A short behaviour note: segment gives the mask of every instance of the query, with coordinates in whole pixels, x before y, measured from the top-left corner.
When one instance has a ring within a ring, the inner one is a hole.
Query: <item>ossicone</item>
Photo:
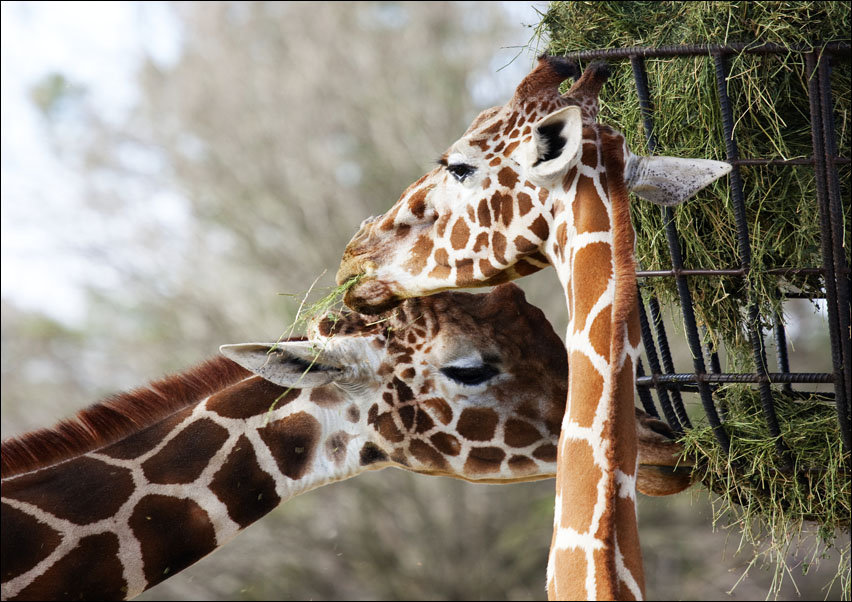
[[[514,100],[524,102],[536,97],[559,97],[558,87],[563,81],[569,78],[577,79],[580,75],[580,70],[576,63],[565,58],[543,54],[538,59],[538,64],[524,79],[516,89]]]

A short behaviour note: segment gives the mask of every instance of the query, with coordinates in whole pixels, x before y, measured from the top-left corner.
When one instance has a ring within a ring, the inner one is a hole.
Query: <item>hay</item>
[[[715,391],[725,417],[725,427],[732,441],[728,456],[722,454],[710,426],[701,426],[687,431],[682,440],[685,458],[696,459],[695,477],[720,496],[714,504],[714,524],[720,522],[741,532],[740,547],[745,543],[755,544],[756,555],[774,565],[775,573],[771,591],[777,591],[786,575],[793,576],[792,568],[787,566],[788,550],[799,544],[803,535],[817,535],[811,542],[813,556],[819,550],[835,548],[840,558],[837,574],[845,600],[849,598],[849,539],[835,540],[838,533],[849,529],[852,513],[852,482],[848,473],[835,408],[817,395],[802,399],[779,392],[773,397],[782,437],[789,449],[790,471],[777,469],[775,441],[765,426],[758,392],[744,385],[731,385]],[[803,567],[803,571],[818,563],[818,556]]]
[[[776,390],[776,409],[795,469],[794,475],[781,473],[773,438],[766,432],[756,390],[742,385],[721,388],[714,393],[732,442],[729,458],[721,451],[709,427],[695,427],[683,440],[706,486],[722,495],[718,511],[741,529],[744,541],[755,543],[767,539],[777,578],[770,593],[777,593],[784,574],[790,574],[783,553],[806,520],[817,522],[820,540],[829,545],[850,525],[849,455],[843,453],[835,408],[815,399],[795,401]],[[849,41],[850,11],[849,3],[816,2],[552,2],[529,44],[555,55],[584,50],[693,44],[766,43],[806,47],[834,41]],[[753,355],[745,329],[748,295],[757,302],[762,327],[770,329],[772,316],[781,315],[785,292],[820,293],[821,279],[799,276],[781,278],[765,273],[770,268],[821,267],[819,219],[814,171],[811,166],[741,166],[748,229],[751,245],[751,271],[746,279],[714,276],[689,278],[696,317],[711,347],[725,350],[729,372],[755,372]],[[735,135],[741,158],[790,159],[809,157],[813,153],[804,54],[792,53],[785,56],[743,54],[729,57],[728,91],[735,120]],[[654,154],[725,160],[726,154],[713,61],[709,56],[645,59],[657,142]],[[716,183],[675,210],[675,224],[681,241],[684,266],[691,269],[741,268],[732,200],[726,180]],[[630,65],[626,60],[613,63],[613,74],[602,93],[600,120],[622,131],[634,152],[646,153],[644,129]],[[631,208],[641,269],[666,271],[672,267],[661,211],[650,203],[633,202]],[[849,64],[831,64],[838,154],[849,157],[851,85]],[[647,278],[642,289],[673,309],[680,304],[674,278]],[[850,597],[848,530],[841,539],[839,572],[844,598]],[[841,199],[849,199],[850,165],[840,165]],[[844,232],[850,232],[850,207],[844,202]]]
[[[548,52],[557,55],[579,50],[640,46],[748,42],[800,45],[849,39],[850,11],[846,3],[816,2],[553,2],[536,31],[549,37]],[[778,290],[816,292],[820,282],[812,277],[787,277],[786,282],[764,272],[770,268],[821,266],[818,212],[814,171],[810,166],[741,166],[748,226],[752,250],[752,270],[747,278],[766,328],[770,317],[780,310],[783,299]],[[803,54],[781,57],[746,54],[731,58],[728,87],[735,118],[735,133],[741,158],[795,159],[812,155],[808,98]],[[648,80],[654,106],[656,155],[726,159],[713,62],[709,57],[647,59]],[[685,266],[694,269],[741,268],[732,202],[726,180],[722,180],[675,211]],[[742,278],[712,276],[690,278],[696,314],[716,348],[724,342],[735,370],[754,371],[753,360],[741,317],[748,295]],[[602,96],[601,120],[623,131],[631,149],[645,152],[645,136],[631,70],[626,62],[615,70]],[[660,209],[647,203],[632,203],[633,220],[638,236],[637,257],[643,270],[672,269]],[[832,72],[839,154],[849,155],[850,69],[837,64]],[[667,278],[646,279],[645,289],[665,302],[678,303],[675,281]],[[849,165],[841,166],[842,194],[848,197]]]

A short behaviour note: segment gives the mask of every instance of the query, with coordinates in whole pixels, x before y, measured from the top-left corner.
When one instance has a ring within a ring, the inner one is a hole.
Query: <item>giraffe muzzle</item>
[[[402,302],[403,298],[395,294],[387,284],[377,279],[368,276],[360,280],[345,292],[344,303],[352,309],[360,313],[371,315],[382,313],[394,308]]]

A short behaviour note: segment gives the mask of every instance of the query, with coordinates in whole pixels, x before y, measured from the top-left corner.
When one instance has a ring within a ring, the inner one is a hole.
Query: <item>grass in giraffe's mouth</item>
[[[327,316],[336,324],[346,291],[347,291],[365,277],[363,274],[352,277],[341,285],[327,289],[326,294],[318,300],[306,305],[308,299],[313,291],[317,281],[322,277],[323,273],[314,282],[303,295],[294,320],[282,333],[278,339],[277,343],[292,338],[295,332],[305,330],[313,319]],[[313,353],[312,358],[300,376],[300,381],[313,368],[322,352],[325,344],[312,346]],[[267,422],[270,418],[272,412],[279,402],[283,398],[296,387],[290,386],[274,400],[267,411]],[[273,352],[275,348],[271,346],[269,353]],[[333,333],[325,342],[334,337]]]
[[[308,298],[311,294],[316,283],[322,275],[317,278],[304,295],[291,325],[287,327],[277,341],[289,339],[298,330],[306,329],[309,324],[313,319],[329,314],[332,320],[336,320],[337,310],[341,309],[346,292],[364,278],[364,274],[351,277],[343,284],[328,289],[325,295],[318,300],[306,305]]]

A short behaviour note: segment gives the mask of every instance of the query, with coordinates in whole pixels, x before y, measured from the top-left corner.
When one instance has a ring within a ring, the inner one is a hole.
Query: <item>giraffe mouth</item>
[[[344,303],[352,309],[360,313],[371,315],[385,312],[397,306],[403,301],[403,297],[399,296],[393,292],[388,284],[372,277],[365,277],[345,292]]]

